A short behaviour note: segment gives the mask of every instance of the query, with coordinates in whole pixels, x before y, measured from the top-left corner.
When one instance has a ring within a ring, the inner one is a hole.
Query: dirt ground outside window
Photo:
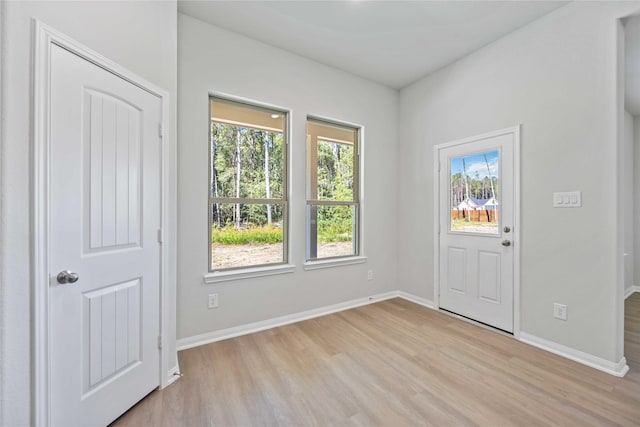
[[[213,243],[212,246],[212,269],[232,268],[245,266],[281,263],[283,247],[282,243],[257,245],[222,245]],[[321,243],[318,249],[318,256],[322,258],[351,255],[353,251],[353,243],[349,241],[347,242],[341,242]]]

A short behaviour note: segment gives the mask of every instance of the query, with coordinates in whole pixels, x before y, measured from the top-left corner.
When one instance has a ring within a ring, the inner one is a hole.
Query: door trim
[[[509,134],[513,135],[514,188],[513,209],[513,233],[512,238],[514,255],[513,260],[513,335],[516,339],[520,339],[520,240],[520,192],[521,188],[520,177],[520,141],[521,125],[516,126],[461,139],[441,144],[435,145],[433,150],[434,172],[434,202],[433,206],[434,224],[434,245],[433,250],[434,256],[433,297],[434,307],[440,310],[440,301],[439,297],[440,283],[440,212],[439,208],[440,196],[440,150],[480,140]]]
[[[50,274],[48,270],[49,236],[49,130],[50,56],[51,46],[55,44],[73,53],[161,99],[162,108],[162,146],[160,163],[161,171],[161,225],[162,245],[160,259],[160,335],[161,339],[159,383],[162,389],[178,377],[174,375],[178,370],[175,343],[175,304],[176,274],[175,258],[176,244],[175,238],[176,222],[176,169],[175,158],[176,146],[173,138],[169,138],[169,93],[92,50],[41,22],[33,19],[34,55],[32,121],[33,125],[31,171],[32,180],[31,189],[32,212],[31,216],[32,264],[32,341],[33,345],[32,380],[32,420],[34,425],[50,426],[50,406],[49,323],[49,286]]]

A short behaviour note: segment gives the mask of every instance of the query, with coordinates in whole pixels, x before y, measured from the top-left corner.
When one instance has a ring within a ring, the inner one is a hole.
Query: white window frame
[[[305,173],[306,179],[306,232],[305,259],[304,270],[312,270],[337,266],[364,263],[367,259],[363,254],[363,214],[362,191],[363,186],[362,173],[363,143],[364,127],[356,124],[317,116],[307,115],[305,123],[305,130],[310,122],[354,130],[356,134],[354,145],[354,166],[353,177],[354,181],[353,194],[353,202],[319,200],[312,189],[317,187],[317,138],[315,142],[310,134],[306,134],[306,169]],[[319,206],[355,206],[353,231],[354,237],[353,241],[354,249],[353,254],[319,258],[311,256],[317,254],[317,223],[315,228],[311,226],[313,215],[312,207]]]
[[[204,275],[203,281],[206,285],[225,281],[295,272],[295,265],[289,264],[290,255],[289,250],[289,232],[290,228],[289,211],[289,152],[291,129],[290,118],[292,113],[288,109],[257,101],[225,94],[215,93],[209,93],[208,98],[208,153],[208,182],[211,183],[211,119],[212,115],[211,106],[213,99],[246,107],[252,109],[263,110],[275,114],[282,114],[284,118],[283,135],[283,166],[282,199],[267,199],[210,197],[209,189],[207,190],[208,204],[207,212],[208,236],[208,273]],[[270,203],[283,205],[283,259],[281,263],[258,264],[252,264],[244,266],[212,269],[213,258],[212,249],[212,203],[235,203],[237,202],[253,204]]]

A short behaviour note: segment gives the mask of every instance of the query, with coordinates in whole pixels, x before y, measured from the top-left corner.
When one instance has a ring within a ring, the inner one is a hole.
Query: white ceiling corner
[[[401,88],[564,5],[566,1],[294,1],[181,1],[177,2],[179,12],[223,28],[396,89]]]

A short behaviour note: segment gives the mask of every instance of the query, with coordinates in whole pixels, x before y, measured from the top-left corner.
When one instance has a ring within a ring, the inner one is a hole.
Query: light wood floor
[[[400,299],[386,301],[180,352],[179,358],[184,377],[164,390],[154,392],[115,422],[114,426],[242,426],[265,425],[304,426],[309,425],[332,426],[472,425],[503,426],[563,425],[568,426],[607,425],[640,425],[640,292],[626,300],[626,356],[631,369],[625,378],[617,378],[519,342],[511,338]]]

